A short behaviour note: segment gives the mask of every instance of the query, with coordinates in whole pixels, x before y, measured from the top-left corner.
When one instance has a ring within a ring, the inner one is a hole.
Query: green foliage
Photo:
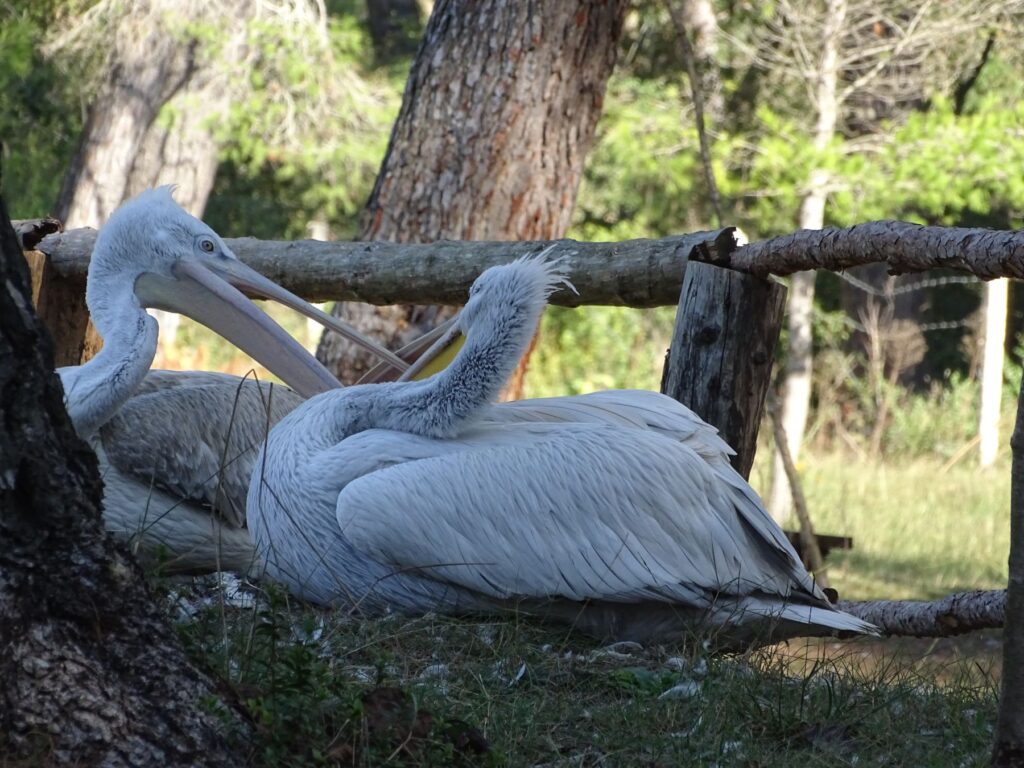
[[[40,51],[51,3],[45,2],[17,9],[0,6],[0,91],[3,107],[0,111],[0,141],[5,146],[2,160],[4,193],[10,205],[12,218],[33,218],[49,213],[57,197],[63,170],[70,160],[81,126],[80,106],[72,86],[63,79],[53,64],[46,60]]]

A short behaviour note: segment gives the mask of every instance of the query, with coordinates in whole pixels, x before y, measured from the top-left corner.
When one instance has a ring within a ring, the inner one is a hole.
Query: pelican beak
[[[421,380],[444,369],[456,355],[464,342],[465,338],[462,332],[460,321],[461,312],[427,335],[437,335],[436,341],[420,355],[398,379],[400,381]],[[422,337],[412,344],[421,344],[426,337]]]
[[[428,348],[448,332],[456,322],[456,317],[452,317],[398,350],[395,354],[408,364],[415,364]],[[451,346],[444,350],[431,361],[422,364],[415,375],[415,379],[422,379],[446,366],[461,345],[457,337]],[[386,362],[379,362],[369,370],[355,383],[359,384],[389,382],[398,379],[400,372]]]
[[[174,277],[166,277],[146,272],[135,281],[135,292],[142,306],[182,313],[210,328],[249,354],[303,396],[308,397],[340,387],[340,383],[305,349],[237,289],[199,262],[183,260],[174,269]]]
[[[260,274],[236,258],[229,258],[203,264],[236,288],[277,302],[294,310],[332,330],[377,356],[389,367],[399,372],[405,371],[408,365],[403,359],[349,325],[314,306]]]

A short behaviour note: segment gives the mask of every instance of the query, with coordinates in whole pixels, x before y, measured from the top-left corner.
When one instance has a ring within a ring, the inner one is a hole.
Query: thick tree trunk
[[[435,5],[409,79],[387,153],[364,216],[361,238],[423,243],[440,239],[545,240],[562,236],[569,225],[585,156],[590,146],[617,51],[627,0],[593,0],[514,2],[507,0],[440,0]],[[335,312],[393,349],[403,345],[439,320],[436,308],[373,308],[347,304],[336,307]],[[373,362],[335,335],[323,338],[317,356],[347,383],[359,378]]]
[[[1015,427],[1011,439],[1012,456],[1011,483],[1009,575],[1006,603],[1003,642],[1003,667],[1000,698],[992,765],[1003,768],[1024,766],[1024,383],[1022,383],[1018,399]]]
[[[242,765],[245,752],[229,749],[224,730],[225,722],[241,730],[243,722],[232,709],[223,707],[220,715],[213,715],[207,702],[219,700],[213,683],[188,663],[171,629],[150,598],[136,563],[105,534],[100,517],[101,487],[94,453],[77,437],[64,409],[62,389],[53,371],[52,344],[32,310],[24,261],[0,200],[0,281],[8,287],[0,293],[0,696],[0,763],[63,765]]]
[[[810,405],[813,360],[811,330],[814,299],[814,272],[793,275],[790,288],[788,329],[789,341],[780,417],[793,461],[798,461]],[[835,133],[839,110],[838,85],[840,40],[846,17],[846,0],[827,0],[822,43],[815,93],[815,107],[817,114],[813,145],[816,152],[823,152],[832,140]],[[822,229],[829,176],[825,168],[817,167],[812,170],[800,213],[801,229]],[[774,519],[781,524],[789,515],[792,505],[791,491],[781,457],[775,456],[772,487],[768,508]]]
[[[151,186],[177,184],[176,199],[191,214],[201,216],[215,179],[218,145],[210,130],[211,121],[225,117],[229,104],[223,81],[212,73],[195,37],[191,36],[180,14],[198,12],[198,6],[189,5],[185,11],[175,0],[143,0],[119,20],[113,35],[113,53],[105,83],[90,108],[77,153],[64,179],[56,214],[66,227],[100,227],[121,203]],[[165,352],[173,344],[180,317],[173,313],[153,311],[160,324],[160,343]],[[221,1],[221,12],[238,24],[252,11],[244,0]],[[101,343],[94,331],[85,346],[85,358],[96,352]],[[241,36],[228,36],[222,45],[239,47]]]

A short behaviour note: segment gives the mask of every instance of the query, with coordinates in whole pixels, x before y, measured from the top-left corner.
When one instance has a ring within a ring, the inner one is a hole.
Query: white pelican
[[[166,558],[169,570],[207,570],[217,567],[245,571],[252,561],[252,546],[244,525],[244,506],[252,460],[270,425],[306,397],[341,386],[313,357],[231,284],[286,304],[349,336],[404,369],[402,360],[243,265],[208,226],[188,214],[173,201],[169,187],[144,192],[118,209],[99,233],[90,264],[87,283],[87,305],[105,344],[99,354],[84,365],[60,369],[67,408],[78,433],[90,441],[100,458],[105,485],[104,506],[106,527],[123,537],[137,540],[144,556]],[[296,392],[222,374],[195,372],[149,371],[157,345],[157,324],[144,307],[167,309],[187,314],[234,342],[295,388]]]
[[[875,627],[832,607],[749,485],[729,465],[730,448],[690,410],[662,394],[621,391],[496,406],[490,405],[532,338],[548,295],[564,280],[557,269],[534,257],[485,271],[476,281],[453,329],[466,335],[464,345],[448,368],[424,381],[360,385],[315,396],[274,426],[254,468],[247,504],[248,524],[267,574],[305,599],[371,615],[384,612],[465,614],[516,609],[570,623],[591,634],[618,639],[680,638],[692,630],[713,634],[723,646],[743,645],[770,632],[772,638],[845,631],[874,633]]]

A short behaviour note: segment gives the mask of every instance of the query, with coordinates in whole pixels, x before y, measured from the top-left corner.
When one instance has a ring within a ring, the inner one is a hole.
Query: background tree
[[[606,85],[613,68],[627,0],[519,3],[496,0],[477,2],[442,0],[436,3],[407,83],[402,108],[361,224],[360,238],[424,243],[443,238],[475,240],[528,240],[561,238],[569,227],[579,181],[603,103]],[[437,321],[437,309],[391,307],[379,309],[344,303],[334,311],[394,349]],[[335,336],[323,338],[317,356],[349,382],[359,377],[371,362]]]
[[[27,268],[0,198],[0,278],[7,287],[0,296],[0,490],[0,682],[0,761],[52,765],[242,765],[245,753],[229,747],[224,728],[245,729],[237,712],[221,705],[213,683],[188,662],[163,612],[154,604],[135,561],[105,533],[100,516],[101,488],[94,452],[76,436],[63,405],[63,392],[53,370],[52,343],[31,309]]]

